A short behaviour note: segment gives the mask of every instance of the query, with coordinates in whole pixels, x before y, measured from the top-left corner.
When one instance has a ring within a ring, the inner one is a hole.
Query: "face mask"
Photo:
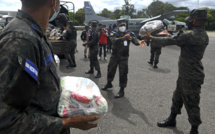
[[[49,19],[49,22],[53,21],[58,15],[60,11],[60,8],[62,8],[59,6],[58,11],[56,12],[55,9],[54,9],[55,12],[52,17]],[[54,7],[53,8],[54,8]]]
[[[189,21],[187,22],[186,23],[188,27],[188,30],[191,30],[192,28],[193,26],[194,28],[193,21]]]
[[[121,26],[120,28],[119,26],[119,31],[121,32],[125,32],[126,28],[125,26]]]

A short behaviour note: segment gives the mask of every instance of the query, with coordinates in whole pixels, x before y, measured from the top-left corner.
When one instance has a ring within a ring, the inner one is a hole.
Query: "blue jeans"
[[[99,44],[99,57],[101,57],[102,53],[102,47],[104,52],[104,57],[106,57],[106,45],[108,44]]]

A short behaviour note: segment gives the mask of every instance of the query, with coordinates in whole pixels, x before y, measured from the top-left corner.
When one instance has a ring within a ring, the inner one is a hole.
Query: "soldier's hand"
[[[147,35],[143,36],[142,37],[142,38],[151,39],[154,37],[148,32],[147,31]]]
[[[130,34],[126,34],[123,38],[125,39],[123,40],[132,40],[132,36],[131,38]]]
[[[142,41],[139,41],[140,47],[144,47],[146,44],[144,40],[140,40]]]
[[[88,123],[99,119],[99,116],[93,115],[95,116],[84,116],[72,117],[62,118],[63,122],[63,128],[68,128],[72,127],[73,128],[77,128],[83,130],[88,130],[92,128],[97,127],[97,124],[90,124]]]

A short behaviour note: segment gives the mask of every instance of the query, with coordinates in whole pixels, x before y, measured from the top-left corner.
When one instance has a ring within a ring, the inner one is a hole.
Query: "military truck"
[[[69,12],[72,11],[74,13],[75,13],[74,8],[75,8],[73,3],[69,1],[61,1],[60,5],[61,7],[60,12],[58,16],[54,21],[50,22],[50,24],[48,28],[47,27],[47,36],[52,44],[53,48],[53,53],[57,55],[61,58],[64,58],[65,50],[65,48],[67,41],[63,40],[62,31],[63,33],[64,27],[66,27],[68,21],[72,21],[71,20],[69,16]],[[52,32],[53,29],[56,29],[57,32],[55,34],[56,36],[52,38],[50,37],[50,33],[48,33],[48,32]],[[74,16],[76,16],[73,13],[73,23],[75,18]],[[72,4],[72,8],[71,6]]]

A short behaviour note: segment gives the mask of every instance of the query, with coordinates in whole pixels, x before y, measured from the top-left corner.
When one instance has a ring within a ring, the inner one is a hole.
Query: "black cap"
[[[89,26],[85,26],[85,29],[89,29]]]
[[[190,13],[188,17],[185,18],[186,21],[194,18],[199,19],[205,19],[206,21],[207,17],[207,10],[205,9],[193,9]]]
[[[96,21],[92,21],[91,24],[93,26],[97,26],[97,22]]]

